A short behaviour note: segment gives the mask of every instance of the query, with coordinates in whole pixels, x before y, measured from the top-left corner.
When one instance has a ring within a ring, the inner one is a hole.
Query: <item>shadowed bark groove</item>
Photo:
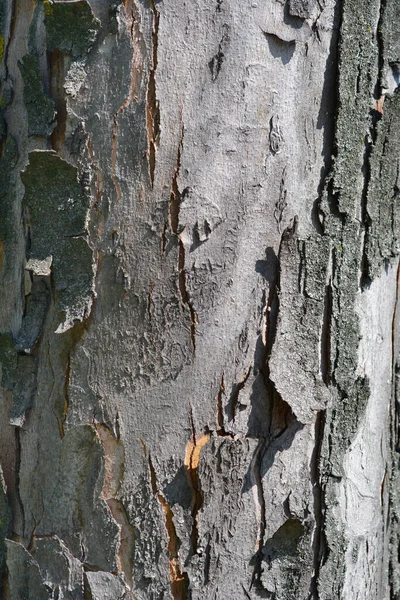
[[[160,130],[160,116],[159,105],[156,94],[156,72],[158,60],[157,54],[158,52],[158,33],[159,29],[160,15],[156,7],[154,0],[149,0],[153,15],[152,38],[152,65],[149,74],[146,103],[148,142],[148,160],[150,181],[152,186],[154,185],[154,178],[156,162],[156,153],[159,142]]]

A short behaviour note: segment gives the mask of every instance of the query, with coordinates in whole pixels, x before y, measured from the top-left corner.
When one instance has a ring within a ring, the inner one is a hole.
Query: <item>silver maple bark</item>
[[[3,476],[0,499],[0,543],[1,595],[6,599],[142,600],[303,599],[397,599],[400,593],[399,548],[399,342],[398,338],[400,146],[399,136],[400,8],[394,0],[272,0],[265,1],[89,0],[4,0],[0,8],[0,219],[0,346],[1,380],[0,460]]]

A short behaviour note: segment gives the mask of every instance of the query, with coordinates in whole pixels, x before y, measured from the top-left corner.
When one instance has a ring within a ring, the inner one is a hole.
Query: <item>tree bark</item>
[[[0,305],[0,461],[3,475],[0,490],[0,547],[1,595],[7,600],[100,600],[350,599],[400,599],[399,352],[399,294],[400,96],[400,5],[394,0],[214,0],[124,0],[5,0],[0,7],[0,281],[2,301]]]

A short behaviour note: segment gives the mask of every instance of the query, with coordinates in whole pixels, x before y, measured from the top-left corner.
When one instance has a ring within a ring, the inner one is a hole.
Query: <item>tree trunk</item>
[[[398,299],[400,159],[400,4],[394,0],[195,0],[73,0],[4,0],[0,8],[1,155],[0,174],[0,343],[1,379],[0,460],[4,478],[0,506],[0,566],[5,600],[141,600],[310,599],[400,599],[399,352]]]

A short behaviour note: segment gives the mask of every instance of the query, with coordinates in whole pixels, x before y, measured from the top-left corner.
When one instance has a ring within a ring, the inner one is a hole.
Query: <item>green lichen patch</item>
[[[65,319],[59,331],[64,331],[73,325],[75,321],[81,321],[88,315],[93,295],[93,267],[92,252],[87,243],[86,236],[89,200],[78,181],[76,168],[58,156],[52,151],[34,151],[29,154],[29,164],[21,176],[25,187],[24,205],[27,209],[31,234],[31,243],[30,258],[43,260],[50,256],[54,257],[52,264],[55,287],[59,291],[60,305],[65,314]]]
[[[44,19],[47,36],[47,48],[51,51],[57,49],[76,58],[82,57],[90,50],[94,43],[101,23],[95,18],[89,4],[85,0],[81,0],[65,2],[52,2],[46,0],[43,2],[44,12]]]
[[[24,103],[27,111],[28,119],[28,135],[34,135],[47,136],[51,134],[55,126],[55,103],[45,94],[42,83],[39,67],[36,58],[31,55],[25,55],[19,65],[24,83]]]

